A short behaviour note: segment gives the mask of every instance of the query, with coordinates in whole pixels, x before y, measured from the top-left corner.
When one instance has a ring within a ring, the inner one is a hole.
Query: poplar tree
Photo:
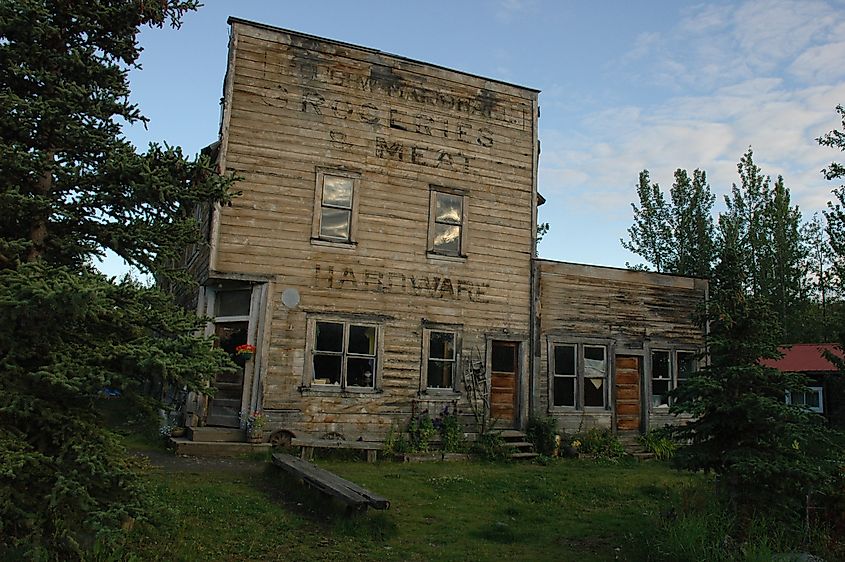
[[[194,1],[68,0],[20,0],[0,2],[0,559],[79,559],[96,540],[107,541],[123,523],[144,516],[143,496],[120,442],[106,427],[99,410],[103,387],[120,388],[126,402],[145,403],[144,387],[164,381],[191,389],[202,389],[215,374],[230,365],[224,353],[212,349],[209,341],[196,335],[200,320],[176,306],[169,294],[131,282],[110,280],[93,269],[92,262],[108,248],[142,271],[160,278],[173,274],[168,265],[199,237],[192,212],[197,203],[227,200],[230,181],[217,175],[208,159],[186,159],[177,147],[152,145],[141,154],[121,134],[122,124],[144,122],[140,109],[129,101],[128,70],[138,64],[137,34],[141,26],[179,25],[181,16],[198,5]]]
[[[628,230],[630,241],[621,240],[623,247],[645,259],[656,271],[685,275],[706,277],[710,272],[714,251],[713,240],[714,232],[712,209],[715,198],[712,194],[703,171],[695,170],[691,179],[685,169],[676,169],[668,203],[663,192],[657,183],[649,183],[649,171],[644,169],[640,174],[637,192],[640,205],[632,204],[634,212],[634,224]],[[637,269],[647,269],[644,265]]]
[[[833,270],[835,277],[838,281],[840,292],[843,288],[842,284],[845,279],[845,185],[839,185],[831,191],[835,199],[827,204],[827,210],[823,212],[827,223],[826,231],[833,256]],[[841,126],[842,130],[833,130],[816,140],[820,145],[830,147],[845,152],[845,107],[838,105],[836,110],[842,120]],[[834,181],[845,181],[845,165],[833,162],[821,171],[827,180]]]
[[[709,276],[714,258],[714,226],[712,210],[715,199],[706,180],[706,173],[698,169],[694,170],[692,179],[685,170],[679,168],[675,172],[675,180],[670,191],[671,203],[671,226],[674,240],[671,245],[673,251],[669,260],[669,271],[676,274],[703,277]]]
[[[671,252],[672,231],[670,222],[671,212],[662,191],[657,183],[651,183],[648,170],[643,170],[639,175],[637,193],[640,205],[631,204],[634,215],[634,223],[628,230],[630,241],[620,240],[622,246],[633,253],[642,257],[659,272],[666,271]]]

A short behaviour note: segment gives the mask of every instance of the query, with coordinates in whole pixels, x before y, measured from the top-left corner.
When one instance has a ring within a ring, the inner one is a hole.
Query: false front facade
[[[587,421],[607,425],[624,409],[613,387],[621,376],[643,378],[649,359],[630,369],[619,353],[643,356],[649,328],[630,333],[605,326],[626,322],[614,307],[594,319],[604,324],[589,328],[590,311],[571,302],[586,298],[584,278],[596,285],[637,283],[640,277],[617,279],[622,274],[606,268],[569,272],[582,280],[555,290],[562,266],[535,259],[538,194],[538,91],[362,48],[232,18],[220,137],[216,150],[221,172],[237,176],[240,195],[227,205],[198,214],[208,230],[208,245],[194,250],[186,263],[200,282],[196,310],[214,319],[208,329],[227,352],[247,343],[256,349],[238,373],[218,376],[216,394],[190,406],[189,424],[242,428],[245,412],[264,411],[275,437],[343,435],[347,440],[377,438],[421,412],[458,411],[469,425],[473,404],[485,403],[488,415],[502,427],[524,427],[530,414],[598,413]],[[704,299],[703,280],[666,282],[641,311],[643,326],[664,306],[679,306],[673,314],[691,316],[694,298]],[[685,360],[684,352],[701,348],[702,337],[684,324],[683,349],[674,347],[672,332],[661,332],[670,366]],[[660,384],[639,385],[640,414],[651,411],[644,393]],[[671,292],[682,289],[689,298],[672,300]]]

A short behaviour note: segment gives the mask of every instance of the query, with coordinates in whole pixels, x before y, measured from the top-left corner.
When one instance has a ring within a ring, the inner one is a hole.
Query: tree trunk
[[[30,230],[30,238],[31,244],[26,259],[27,262],[32,262],[38,259],[43,255],[48,232],[49,209],[48,208],[34,218]],[[49,149],[46,154],[47,163],[45,168],[42,172],[35,186],[35,195],[38,197],[48,197],[53,187],[53,182],[52,171],[55,153],[55,149]]]

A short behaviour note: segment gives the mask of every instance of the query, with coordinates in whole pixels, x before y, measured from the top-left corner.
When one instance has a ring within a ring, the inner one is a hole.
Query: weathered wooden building
[[[669,393],[697,368],[703,345],[703,333],[696,317],[707,297],[707,280],[657,273],[537,260],[539,333],[536,351],[538,362],[536,411],[558,418],[560,427],[572,432],[597,426],[611,429],[615,432],[635,431],[640,432],[676,421],[669,413]]]
[[[505,425],[523,426],[531,412],[559,415],[568,427],[583,415],[602,425],[620,424],[627,411],[619,380],[655,368],[654,353],[666,351],[671,374],[702,341],[687,317],[703,296],[704,281],[534,260],[537,217],[538,91],[358,47],[233,18],[217,155],[221,172],[238,176],[239,197],[198,217],[206,222],[209,245],[192,249],[186,259],[200,282],[196,309],[214,319],[209,328],[228,351],[245,342],[257,347],[241,374],[219,377],[215,397],[192,407],[191,423],[239,427],[243,412],[264,410],[276,435],[317,436],[336,432],[350,439],[384,435],[393,424],[405,424],[413,413],[467,407],[463,376],[472,371],[488,380],[492,415]],[[664,392],[657,382],[641,385],[636,392]],[[645,397],[640,411],[660,411]]]

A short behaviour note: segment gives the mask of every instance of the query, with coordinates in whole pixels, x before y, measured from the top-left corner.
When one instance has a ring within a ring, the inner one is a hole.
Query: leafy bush
[[[432,438],[438,433],[432,420],[427,413],[423,413],[416,417],[412,418],[408,427],[408,432],[410,443],[410,450],[414,452],[429,452]]]
[[[536,452],[549,457],[553,455],[556,448],[556,432],[557,420],[553,417],[549,416],[545,417],[535,416],[531,416],[528,422],[526,432],[527,437],[532,443]]]
[[[465,444],[463,436],[463,431],[457,415],[449,412],[449,407],[447,406],[442,413],[440,417],[434,420],[434,424],[440,434],[442,447],[443,451],[449,453],[460,452],[465,450]]]
[[[667,460],[673,457],[678,447],[678,443],[673,440],[670,435],[665,431],[659,429],[650,431],[638,439],[647,452],[654,454],[658,460]]]
[[[578,439],[581,443],[580,452],[584,454],[590,455],[598,459],[609,460],[617,460],[624,456],[625,452],[623,446],[617,438],[609,429],[603,428],[591,428],[588,432]]]

